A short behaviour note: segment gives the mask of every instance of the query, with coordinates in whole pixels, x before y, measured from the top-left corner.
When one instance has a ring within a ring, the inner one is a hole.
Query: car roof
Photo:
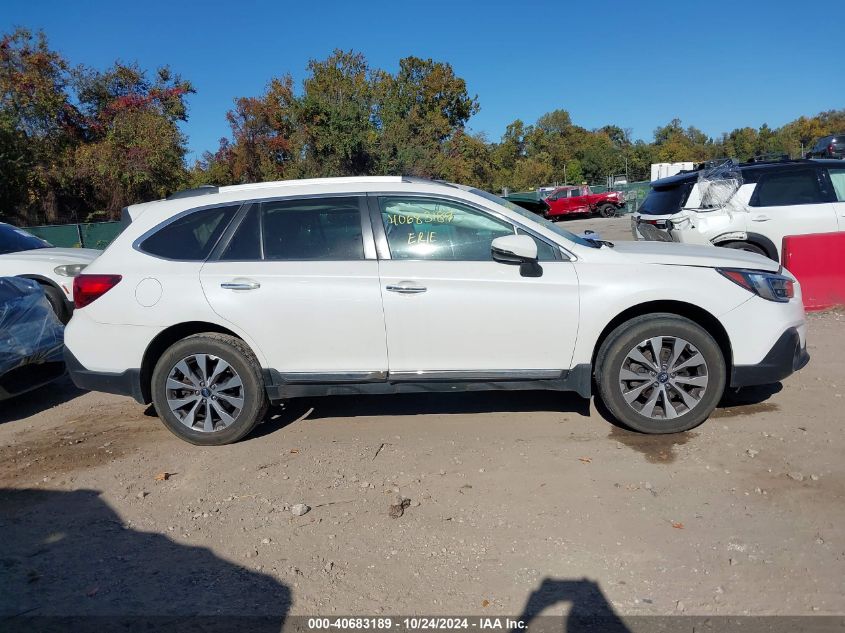
[[[208,185],[175,193],[164,199],[130,205],[123,209],[123,222],[128,223],[135,222],[140,216],[151,214],[163,218],[194,208],[292,196],[362,194],[384,190],[396,191],[421,189],[431,193],[446,193],[456,191],[456,185],[445,182],[410,176],[357,176],[260,182],[219,187]]]
[[[766,161],[754,161],[734,164],[733,168],[743,172],[749,171],[754,172],[769,169],[784,169],[805,167],[811,165],[818,165],[828,167],[843,168],[843,161],[836,159],[813,159],[786,159]],[[675,175],[653,181],[649,185],[654,189],[663,189],[698,180],[703,169],[683,171]]]

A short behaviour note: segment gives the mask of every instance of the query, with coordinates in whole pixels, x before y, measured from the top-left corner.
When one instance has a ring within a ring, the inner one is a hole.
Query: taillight
[[[832,144],[830,144],[827,149],[829,155],[833,155],[834,153],[834,145]]]
[[[82,274],[74,278],[73,286],[74,304],[77,309],[85,307],[103,295],[118,284],[122,280],[122,275],[86,274]]]

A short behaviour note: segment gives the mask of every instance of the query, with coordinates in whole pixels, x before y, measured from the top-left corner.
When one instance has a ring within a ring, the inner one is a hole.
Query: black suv
[[[806,153],[806,158],[832,158],[845,159],[845,134],[838,134],[823,137],[817,140],[816,144]]]

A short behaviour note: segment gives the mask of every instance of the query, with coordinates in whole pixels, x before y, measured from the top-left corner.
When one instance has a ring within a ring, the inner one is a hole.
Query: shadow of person
[[[292,602],[289,588],[268,575],[251,571],[220,558],[206,548],[179,544],[160,534],[129,529],[94,489],[69,492],[30,489],[0,489],[0,629],[7,630],[180,630],[199,624],[199,631],[229,630],[238,627],[262,631],[280,631]]]
[[[614,611],[596,582],[587,579],[575,580],[561,580],[546,578],[529,596],[519,620],[528,628],[533,631],[569,633],[630,633],[629,629]],[[538,621],[532,623],[545,609],[561,603],[570,604],[570,609],[565,619],[553,617],[543,617]]]
[[[0,423],[11,422],[26,418],[78,397],[86,393],[86,391],[76,388],[68,376],[63,376],[44,386],[0,402]]]

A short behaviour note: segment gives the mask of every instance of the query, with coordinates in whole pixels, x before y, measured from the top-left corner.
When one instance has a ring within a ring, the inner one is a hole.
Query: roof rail
[[[747,163],[780,162],[789,161],[791,160],[788,154],[774,152],[770,152],[753,156],[748,159]]]
[[[166,200],[171,200],[218,193],[219,187],[212,185],[201,185],[201,186],[172,193],[166,197]]]
[[[432,179],[423,177],[402,175],[401,180],[404,183],[429,184],[434,184],[455,187],[454,184],[442,179]]]

